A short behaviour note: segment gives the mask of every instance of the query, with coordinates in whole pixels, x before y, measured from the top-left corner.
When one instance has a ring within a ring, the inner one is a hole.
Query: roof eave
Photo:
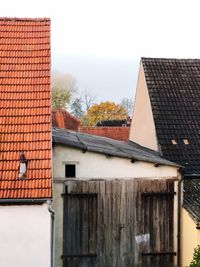
[[[196,214],[190,210],[190,208],[185,205],[183,205],[183,208],[187,211],[189,215],[195,223],[197,225],[199,225],[200,223],[200,218],[197,218]]]
[[[0,205],[6,204],[7,205],[12,205],[27,204],[42,204],[48,201],[49,200],[53,199],[51,198],[40,198],[36,199],[32,198],[28,199],[22,199],[18,198],[20,199],[0,199]]]
[[[122,158],[129,159],[131,160],[144,162],[161,165],[162,166],[169,166],[174,167],[181,168],[183,167],[177,164],[166,160],[166,162],[160,162],[159,160],[157,161],[150,160],[147,158],[143,159],[143,158],[130,157],[130,156],[123,154],[125,155],[118,155],[114,153],[107,152],[94,149],[90,148],[75,144],[69,143],[71,142],[64,141],[57,137],[53,137],[53,142],[54,146],[55,144],[67,146],[72,148],[77,149],[84,151],[87,151],[95,153],[102,154],[106,156]]]

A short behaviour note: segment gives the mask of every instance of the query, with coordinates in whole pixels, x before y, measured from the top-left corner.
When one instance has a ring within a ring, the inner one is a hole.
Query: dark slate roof
[[[160,157],[158,153],[147,148],[141,146],[131,141],[127,142],[114,140],[109,138],[75,132],[69,131],[62,129],[57,128],[53,128],[52,132],[53,138],[53,143],[65,145],[85,151],[89,151],[104,154],[108,156],[113,156],[130,159],[135,160],[148,162],[162,164],[160,165],[179,166],[171,162]]]
[[[130,118],[122,120],[107,120],[101,121],[96,124],[97,127],[119,127],[130,126],[130,122],[131,122]]]
[[[183,171],[184,177],[200,174],[200,59],[174,59],[142,58],[142,62],[151,103],[158,141],[163,155],[167,159],[177,163],[185,167]],[[193,180],[193,182],[189,182],[184,185],[185,190],[184,201],[190,211],[193,202],[197,202],[200,206],[200,195],[197,197],[190,194],[199,184]],[[178,144],[173,144],[172,142],[176,142]]]
[[[200,223],[200,179],[196,178],[198,179],[190,179],[184,180],[184,198],[183,207],[187,209],[192,217],[196,222],[196,223]]]

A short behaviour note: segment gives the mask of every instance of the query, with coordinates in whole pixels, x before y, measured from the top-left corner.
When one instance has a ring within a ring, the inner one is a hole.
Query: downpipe
[[[183,175],[181,175],[181,179],[178,182],[178,253],[177,251],[178,257],[178,261],[177,263],[178,267],[181,267],[182,265],[182,260],[181,262],[182,257],[181,250],[182,252],[181,240],[182,242],[181,230],[182,232],[181,225],[182,221],[181,212],[182,205],[183,193],[183,183],[184,179]]]
[[[51,216],[51,267],[54,267],[55,266],[54,263],[55,244],[55,212],[52,208],[51,203],[52,205],[52,201],[51,200],[47,200],[48,210],[50,212]]]

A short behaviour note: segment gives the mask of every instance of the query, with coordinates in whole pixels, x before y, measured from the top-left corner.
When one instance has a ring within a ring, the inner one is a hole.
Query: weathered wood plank
[[[173,195],[164,195],[160,194],[143,196],[141,192],[174,192],[173,181],[160,180],[130,179],[131,180],[72,181],[68,182],[70,192],[75,193],[98,193],[98,198],[93,197],[87,198],[69,197],[64,206],[65,226],[64,233],[65,237],[63,243],[65,252],[72,252],[86,254],[93,254],[97,253],[97,257],[85,257],[73,258],[65,260],[66,266],[75,267],[100,267],[153,266],[157,267],[162,266],[169,267],[173,266],[173,256],[165,254],[152,254],[147,256],[146,252],[173,251]]]

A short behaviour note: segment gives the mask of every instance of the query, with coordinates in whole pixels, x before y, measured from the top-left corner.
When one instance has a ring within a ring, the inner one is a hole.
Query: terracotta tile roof
[[[142,58],[142,62],[144,69],[145,77],[150,98],[158,141],[160,147],[164,157],[185,167],[183,170],[183,175],[190,181],[184,181],[184,205],[196,221],[197,217],[194,212],[194,208],[198,214],[198,219],[200,222],[200,214],[196,208],[196,206],[200,207],[200,153],[200,59],[170,59],[148,58]],[[198,178],[193,180],[194,177]]]
[[[79,132],[85,133],[93,135],[106,137],[117,140],[124,141],[128,141],[129,139],[129,137],[130,127],[91,127],[81,126],[83,127],[79,127]]]
[[[50,99],[50,19],[34,19],[0,18],[0,199],[39,198],[51,198],[51,122]],[[20,152],[23,151],[28,162],[27,176],[25,180],[19,180],[18,176],[19,160]]]
[[[61,128],[71,130],[78,131],[78,128],[80,124],[80,122],[76,117],[72,115],[68,112],[65,110],[52,110],[52,123],[53,127]]]

